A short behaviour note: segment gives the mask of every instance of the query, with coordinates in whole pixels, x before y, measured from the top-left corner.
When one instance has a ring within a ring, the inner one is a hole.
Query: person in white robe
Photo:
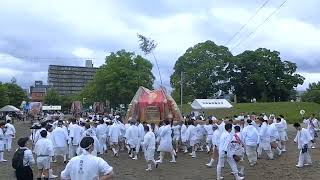
[[[295,123],[294,126],[296,128],[297,132],[297,134],[294,140],[295,143],[297,143],[299,152],[299,156],[298,165],[297,163],[296,167],[300,168],[304,166],[312,165],[312,162],[311,157],[309,151],[310,151],[309,149],[311,145],[312,141],[312,138],[309,131],[307,129],[300,127],[302,126],[298,123]]]
[[[74,158],[72,157],[76,156],[77,149],[80,143],[81,138],[84,130],[77,124],[76,119],[72,118],[71,120],[71,124],[69,126],[70,133],[69,136],[70,143],[69,144],[69,159]]]
[[[173,142],[176,154],[179,150],[179,144],[181,137],[180,129],[181,127],[179,123],[181,122],[175,122],[177,121],[173,122],[172,130],[173,132]]]
[[[269,119],[268,121],[269,125],[268,130],[269,132],[268,133],[270,134],[270,138],[271,148],[277,151],[278,152],[278,156],[280,156],[282,153],[281,148],[280,150],[279,144],[278,142],[280,138],[277,127],[276,128],[276,123],[274,123],[273,119]]]
[[[279,115],[279,116],[281,119],[281,121],[283,124],[285,132],[285,136],[287,142],[288,139],[287,130],[288,130],[287,126],[287,122],[284,117],[284,115]]]
[[[216,155],[218,150],[219,144],[220,134],[221,136],[219,129],[218,130],[218,125],[214,124],[212,126],[212,131],[213,133],[211,137],[211,142],[212,146],[211,150],[212,149],[209,163],[206,164],[207,167],[212,167]]]
[[[264,119],[260,117],[259,119],[260,127],[259,131],[260,141],[258,148],[257,147],[258,158],[261,157],[263,150],[267,154],[269,159],[273,159],[273,153],[271,149],[271,141],[269,132],[268,128],[269,128],[267,123]]]
[[[106,150],[107,152],[107,146],[106,142],[107,138],[107,127],[108,129],[107,125],[103,120],[99,120],[99,125],[97,127],[97,137],[99,141],[100,145],[99,147],[100,147],[98,152],[100,153],[98,154],[103,154]]]
[[[6,123],[2,122],[0,124],[0,162],[4,162],[8,161],[4,159],[5,142],[5,130],[6,132],[5,124]]]
[[[246,154],[247,155],[250,166],[255,166],[257,162],[257,145],[260,143],[260,139],[259,134],[257,130],[253,124],[251,119],[248,119],[247,122],[248,125],[242,130],[243,143],[245,144],[245,148]]]
[[[83,149],[83,153],[80,155],[72,158],[61,173],[61,179],[64,180],[91,180],[98,179],[111,180],[113,177],[113,167],[112,167],[105,161],[101,158],[95,156],[91,154],[94,150],[94,139],[91,137],[86,137],[82,139],[80,143],[80,147]]]
[[[212,143],[213,129],[213,120],[211,119],[210,118],[207,125],[204,125],[204,128],[206,132],[206,147],[207,153],[209,153],[212,147]]]
[[[311,148],[314,149],[316,144],[314,143],[316,143],[316,139],[318,136],[317,132],[319,131],[319,126],[318,121],[315,117],[315,114],[313,114],[308,118],[310,119],[306,119],[303,121],[304,123],[307,127],[307,129],[308,129],[313,141]]]
[[[239,172],[241,176],[244,176],[244,150],[245,144],[244,146],[242,134],[240,131],[241,130],[240,126],[234,126],[235,133],[233,135],[231,143],[231,150],[234,155],[233,156],[236,162],[240,168],[240,170]]]
[[[204,151],[203,148],[204,147],[206,143],[204,142],[206,142],[205,135],[206,132],[203,126],[204,121],[202,119],[202,118],[198,120],[197,123],[196,127],[197,133],[197,143],[198,145],[196,151],[199,149],[199,151],[202,151],[200,152]]]
[[[120,126],[118,126],[114,121],[113,124],[110,126],[109,131],[108,138],[109,136],[110,145],[111,145],[114,156],[116,157],[118,156],[119,146],[119,138],[121,134]]]
[[[152,169],[152,163],[157,168],[158,165],[154,158],[155,148],[155,136],[153,132],[151,131],[150,130],[149,126],[144,126],[145,132],[144,141],[143,139],[142,146],[144,147],[144,151],[145,159],[147,163],[147,167],[146,171],[151,171]]]
[[[59,120],[58,125],[52,132],[51,135],[52,142],[54,147],[54,152],[55,156],[61,155],[62,156],[63,156],[64,163],[68,162],[67,161],[68,147],[68,135],[66,131],[63,127],[63,121]]]
[[[221,135],[219,142],[219,157],[217,167],[217,180],[219,180],[223,179],[221,170],[224,166],[225,162],[226,159],[228,163],[236,180],[240,180],[245,178],[244,177],[240,177],[238,173],[239,173],[238,170],[237,165],[234,158],[234,152],[231,145],[232,139],[233,137],[231,133],[232,129],[232,124],[226,124],[225,127],[225,131]]]
[[[15,127],[11,124],[11,120],[7,120],[7,122],[5,126],[6,127],[5,138],[6,142],[5,140],[5,146],[7,151],[10,152],[12,147],[12,139],[16,138],[15,137],[16,132]]]
[[[52,142],[53,142],[51,134],[53,130],[53,126],[51,124],[47,124],[46,129],[47,133],[47,137],[46,138],[50,140]],[[50,166],[49,173],[49,179],[53,179],[58,177],[58,176],[53,174],[53,170]],[[53,161],[53,157],[51,157],[51,162],[57,162],[55,158]]]
[[[130,153],[129,157],[133,159],[133,160],[137,160],[138,158],[136,152],[136,148],[138,143],[140,143],[139,130],[137,126],[135,125],[135,121],[131,119],[130,122],[129,120],[130,125],[126,131],[126,133],[125,135],[127,143],[130,147]]]
[[[187,133],[187,127],[188,129],[187,124],[188,126],[186,119],[185,122],[182,123],[181,130],[181,140],[184,153],[188,153],[188,145],[187,143],[188,139],[187,135],[186,131]]]
[[[287,137],[285,128],[285,124],[282,122],[280,117],[276,118],[276,123],[274,123],[277,129],[279,137],[279,148],[280,148],[282,152],[286,152],[285,140],[286,141],[287,141]]]
[[[43,173],[44,175],[44,179],[47,180],[49,179],[49,170],[51,167],[51,159],[54,155],[54,151],[52,142],[47,137],[47,132],[46,130],[42,130],[40,133],[41,138],[36,142],[35,146],[35,150],[34,150],[37,157],[36,162],[37,162],[37,166],[39,171],[37,175],[37,180],[39,179],[40,180],[42,176]]]
[[[96,134],[95,132],[90,125],[90,124],[86,123],[88,124],[85,124],[85,130],[84,130],[82,135],[81,140],[86,137],[92,137],[94,140],[94,148],[92,152],[91,153],[92,155],[97,156],[97,153],[100,147],[99,148],[99,144],[100,146],[98,138],[97,139]],[[79,155],[83,153],[83,149],[79,146],[77,150],[77,154]]]
[[[191,154],[189,154],[192,158],[196,158],[196,151],[198,144],[196,143],[198,143],[197,139],[198,141],[197,129],[194,125],[194,120],[189,120],[188,125],[187,132],[186,130],[186,135],[188,139],[189,144],[192,148],[192,150]]]
[[[144,128],[143,124],[139,121],[141,120],[137,120],[137,124],[136,124],[138,128],[139,132],[139,136],[140,140],[138,144],[136,146],[136,155],[139,154],[140,150],[141,146],[140,148],[141,142],[143,142],[144,134],[145,136]]]
[[[176,163],[174,149],[173,151],[172,140],[172,132],[171,128],[170,123],[168,120],[164,120],[165,127],[164,125],[160,132],[160,143],[158,149],[157,149],[160,153],[160,159],[156,162],[158,163],[162,163],[165,155],[165,153],[170,153],[172,158],[170,162],[172,163]]]

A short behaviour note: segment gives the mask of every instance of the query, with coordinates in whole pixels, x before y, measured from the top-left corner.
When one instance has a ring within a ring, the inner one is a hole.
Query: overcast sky
[[[286,4],[253,34],[250,38],[245,38],[261,23],[284,1],[280,0],[270,0],[265,7],[250,22],[246,28],[228,44],[225,44],[237,31],[257,10],[266,0],[135,0],[123,0],[119,1],[111,0],[70,0],[66,1],[48,0],[37,1],[33,0],[0,0],[0,81],[4,82],[9,81],[12,77],[16,77],[18,84],[26,88],[33,84],[35,80],[47,81],[47,70],[49,64],[79,65],[83,66],[85,58],[92,58],[95,66],[100,66],[104,61],[104,57],[111,52],[123,49],[142,54],[138,47],[138,40],[136,34],[140,33],[155,40],[158,44],[155,54],[158,59],[163,81],[166,86],[170,87],[170,79],[175,61],[190,47],[200,42],[211,40],[220,45],[226,45],[231,49],[233,54],[241,53],[246,49],[254,49],[262,47],[280,51],[282,58],[297,63],[298,67],[298,72],[306,78],[305,84],[297,89],[305,89],[310,82],[320,81],[320,0],[301,1],[297,0],[288,0]],[[156,78],[155,86],[159,85],[158,74],[154,66],[154,74]],[[235,47],[240,42],[239,46]]]

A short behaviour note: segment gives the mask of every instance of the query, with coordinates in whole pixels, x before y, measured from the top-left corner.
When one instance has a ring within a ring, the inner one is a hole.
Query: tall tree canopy
[[[19,107],[21,103],[24,100],[28,100],[27,95],[20,86],[14,83],[6,83],[4,84],[0,84],[0,101],[1,101],[0,105],[4,106],[9,104],[14,106]]]
[[[271,51],[264,48],[260,48],[254,51],[246,51],[236,56],[231,66],[229,66],[233,69],[229,71],[231,79],[230,80],[231,84],[234,88],[234,93],[236,94],[239,101],[246,102],[250,101],[250,99],[255,98],[262,101],[285,101],[289,100],[292,93],[294,87],[297,87],[298,84],[303,84],[304,78],[298,74],[295,73],[297,68],[296,64],[288,61],[282,61],[280,57],[280,53],[276,51]]]
[[[1,82],[0,84],[0,108],[2,108],[4,106],[9,104],[9,101],[8,90]]]
[[[302,99],[304,101],[320,103],[320,82],[316,83],[313,83],[309,84],[309,88],[308,86],[306,93],[303,94]]]
[[[135,53],[131,52],[126,52],[124,49],[115,53],[112,53],[108,56],[106,58],[105,64],[98,69],[93,81],[88,84],[85,88],[80,94],[80,98],[86,98],[87,103],[92,103],[96,101],[104,102],[108,99],[110,101],[112,106],[117,106],[120,104],[129,104],[132,98],[135,94],[140,85],[148,88],[152,88],[154,77],[152,73],[152,64],[146,59],[139,55],[135,55]]]
[[[62,100],[59,94],[56,90],[52,89],[51,89],[47,91],[45,96],[44,99],[44,103],[48,105],[60,105]]]
[[[228,71],[228,66],[233,56],[230,51],[226,47],[217,45],[211,41],[205,41],[207,42],[200,43],[188,49],[176,62],[174,68],[174,72],[171,76],[171,84],[173,88],[173,96],[176,100],[180,98],[180,87],[181,71],[183,74],[183,96],[186,101],[191,101],[195,98],[210,98],[214,97],[219,90],[228,91],[228,80],[229,76]]]

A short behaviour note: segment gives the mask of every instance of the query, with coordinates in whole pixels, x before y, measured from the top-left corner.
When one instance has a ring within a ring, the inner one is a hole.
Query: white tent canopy
[[[21,111],[17,108],[11,105],[7,105],[3,107],[0,109],[0,112],[17,112]]]
[[[217,109],[232,108],[233,106],[225,99],[196,99],[192,102],[191,106],[193,110],[206,110]]]

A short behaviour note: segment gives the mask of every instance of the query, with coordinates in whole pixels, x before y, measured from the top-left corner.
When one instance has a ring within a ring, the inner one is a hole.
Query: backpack
[[[12,167],[15,169],[19,169],[24,167],[23,161],[24,155],[24,151],[27,149],[18,149],[14,154],[12,160]]]

